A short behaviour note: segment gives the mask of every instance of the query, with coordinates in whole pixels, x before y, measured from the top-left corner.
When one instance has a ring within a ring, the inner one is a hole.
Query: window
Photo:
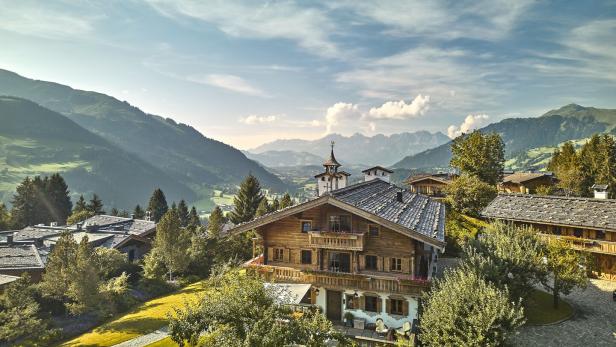
[[[391,299],[390,302],[390,312],[391,314],[400,315],[404,315],[404,310],[403,305],[404,307],[405,301],[404,300],[396,299]]]
[[[557,226],[554,226],[553,229],[553,234],[556,235],[561,235],[561,227]]]
[[[283,261],[284,257],[284,250],[281,248],[275,248],[274,251],[274,256],[273,260],[276,261]]]
[[[402,271],[402,259],[400,258],[391,258],[390,263],[390,271]]]
[[[346,301],[346,309],[357,309],[359,305],[358,304],[359,298],[356,298],[355,295],[351,294],[347,294],[345,295]]]
[[[582,229],[578,228],[575,228],[574,231],[574,236],[577,237],[582,237],[583,233]]]
[[[312,251],[310,250],[301,250],[301,263],[304,264],[312,264]]]
[[[378,312],[378,300],[380,300],[381,299],[375,296],[365,296],[365,308],[364,310],[368,312]]]
[[[350,215],[332,215],[329,219],[329,225],[330,231],[335,232],[341,232],[350,231],[351,229],[351,219]]]
[[[325,181],[325,177],[321,177],[321,181]]]
[[[333,272],[346,272],[346,273],[350,272],[350,253],[329,253],[329,270]]]
[[[365,268],[368,270],[377,270],[377,256],[373,255],[366,255],[365,258]]]
[[[312,228],[311,221],[302,221],[301,224],[301,231],[302,233],[306,233],[310,231]]]
[[[596,238],[599,239],[605,239],[605,233],[606,232],[597,230],[596,233]]]
[[[379,235],[380,227],[377,225],[373,224],[369,224],[368,227],[369,235],[372,236],[377,236]]]

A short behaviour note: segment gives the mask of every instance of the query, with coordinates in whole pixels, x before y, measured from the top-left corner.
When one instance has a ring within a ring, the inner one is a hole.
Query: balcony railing
[[[364,237],[366,233],[328,232],[316,232],[312,231],[308,233],[309,235],[309,245],[316,248],[333,249],[349,250],[362,251],[364,248]]]
[[[541,236],[547,239],[554,238],[561,240],[568,243],[572,248],[579,250],[583,250],[591,252],[599,253],[612,254],[616,254],[616,242],[605,241],[601,240],[579,238],[570,236],[565,236],[545,234],[541,234]]]
[[[333,289],[353,289],[377,292],[381,292],[403,294],[419,296],[430,286],[430,282],[425,280],[413,279],[409,276],[391,277],[384,275],[380,276],[344,273],[331,273],[324,271],[304,271],[292,268],[286,267],[273,266],[250,263],[245,265],[250,272],[260,275],[264,280],[269,282],[298,283],[309,283],[313,285]]]

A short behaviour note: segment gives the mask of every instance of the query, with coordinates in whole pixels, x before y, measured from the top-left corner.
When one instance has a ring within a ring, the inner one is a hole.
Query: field
[[[570,304],[562,300],[559,301],[559,307],[556,311],[553,307],[553,298],[551,294],[538,290],[534,290],[530,297],[527,300],[524,306],[527,319],[527,325],[543,325],[558,322],[569,317],[573,314],[573,310]]]

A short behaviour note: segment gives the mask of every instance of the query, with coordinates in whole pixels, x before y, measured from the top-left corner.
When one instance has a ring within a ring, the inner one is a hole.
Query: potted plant
[[[350,312],[347,311],[344,315],[344,319],[345,323],[346,326],[351,327],[353,326],[354,315]]]

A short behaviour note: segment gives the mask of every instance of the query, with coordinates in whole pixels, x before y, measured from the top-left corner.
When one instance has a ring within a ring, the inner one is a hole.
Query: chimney
[[[591,188],[593,189],[594,193],[594,198],[597,199],[608,199],[608,185],[600,184],[594,184]]]
[[[401,191],[397,191],[396,194],[396,200],[401,203],[403,202],[403,192]]]
[[[58,225],[58,223],[56,222],[50,222],[50,226],[53,227],[57,227]]]
[[[13,244],[13,237],[14,239],[13,233],[10,233],[6,235],[6,241],[9,246]]]
[[[130,216],[130,219],[133,220],[135,219],[135,215],[133,212]]]

